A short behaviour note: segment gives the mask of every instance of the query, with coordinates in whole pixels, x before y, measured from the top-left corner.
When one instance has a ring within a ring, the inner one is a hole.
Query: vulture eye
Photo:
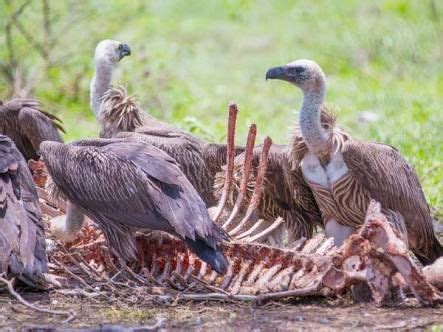
[[[305,68],[300,66],[296,66],[298,67],[295,67],[295,72],[299,74],[304,72],[305,70]]]
[[[122,50],[123,49],[123,45],[121,44],[118,45],[118,50]]]

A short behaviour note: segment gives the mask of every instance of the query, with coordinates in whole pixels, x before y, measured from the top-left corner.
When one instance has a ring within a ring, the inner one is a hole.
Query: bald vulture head
[[[126,44],[118,41],[112,40],[103,40],[96,45],[95,56],[95,62],[105,62],[109,64],[115,64],[125,57],[130,55],[131,51],[130,47]]]
[[[274,67],[268,70],[266,74],[266,79],[277,79],[286,81],[292,83],[304,92],[323,92],[325,89],[326,81],[324,72],[318,64],[312,60],[300,59],[282,66]]]

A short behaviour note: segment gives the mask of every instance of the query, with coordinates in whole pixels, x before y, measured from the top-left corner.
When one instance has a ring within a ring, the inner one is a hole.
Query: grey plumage
[[[42,110],[39,101],[32,99],[14,99],[10,101],[0,105],[0,134],[6,135],[12,139],[19,150],[27,160],[33,159],[36,160],[39,158],[38,151],[41,142],[48,140],[62,142],[59,131],[64,132],[61,120],[55,116]]]
[[[99,122],[101,126],[100,137],[106,138],[117,137],[124,137],[130,140],[151,144],[163,150],[175,159],[184,173],[203,199],[208,207],[215,205],[216,201],[213,194],[213,183],[215,175],[226,162],[226,145],[220,144],[209,144],[194,136],[174,126],[156,119],[142,111],[135,97],[128,96],[126,90],[122,87],[116,87],[108,90],[103,97],[98,117]],[[236,147],[237,154],[243,151],[243,147]]]
[[[193,251],[220,273],[224,271],[227,263],[224,256],[218,249],[218,244],[226,238],[225,233],[210,219],[204,203],[177,165],[176,161],[163,151],[149,144],[143,144],[122,139],[99,139],[80,141],[66,145],[52,142],[44,142],[41,146],[41,151],[52,180],[72,204],[79,208],[102,228],[111,246],[126,259],[136,258],[136,250],[133,233],[138,229],[145,229],[166,231],[182,238]]]
[[[46,257],[44,232],[36,189],[26,162],[12,141],[6,136],[0,134],[0,274],[5,273],[18,277],[29,284],[34,285],[43,280],[43,275],[48,269],[47,265],[48,261]]]

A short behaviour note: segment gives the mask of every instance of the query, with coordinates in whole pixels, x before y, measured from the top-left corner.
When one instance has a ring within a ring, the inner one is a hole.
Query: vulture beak
[[[266,74],[266,80],[271,79],[275,79],[286,80],[287,78],[286,67],[284,66],[280,66],[278,67],[274,67],[268,70]]]
[[[120,44],[118,48],[119,50],[120,61],[123,57],[131,55],[131,50],[129,46],[130,45],[124,44]]]

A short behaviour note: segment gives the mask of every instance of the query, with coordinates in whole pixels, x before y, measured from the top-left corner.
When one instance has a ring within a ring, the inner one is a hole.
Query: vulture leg
[[[334,238],[334,242],[338,247],[342,245],[345,239],[349,237],[354,231],[352,228],[344,225],[339,224],[336,219],[333,218],[326,221],[325,229],[325,233],[327,237],[332,237]]]
[[[81,210],[70,202],[69,201],[66,215],[62,215],[51,219],[51,223],[50,230],[53,235],[59,240],[65,242],[70,242],[74,240],[77,234],[83,226],[85,222],[85,216]]]

